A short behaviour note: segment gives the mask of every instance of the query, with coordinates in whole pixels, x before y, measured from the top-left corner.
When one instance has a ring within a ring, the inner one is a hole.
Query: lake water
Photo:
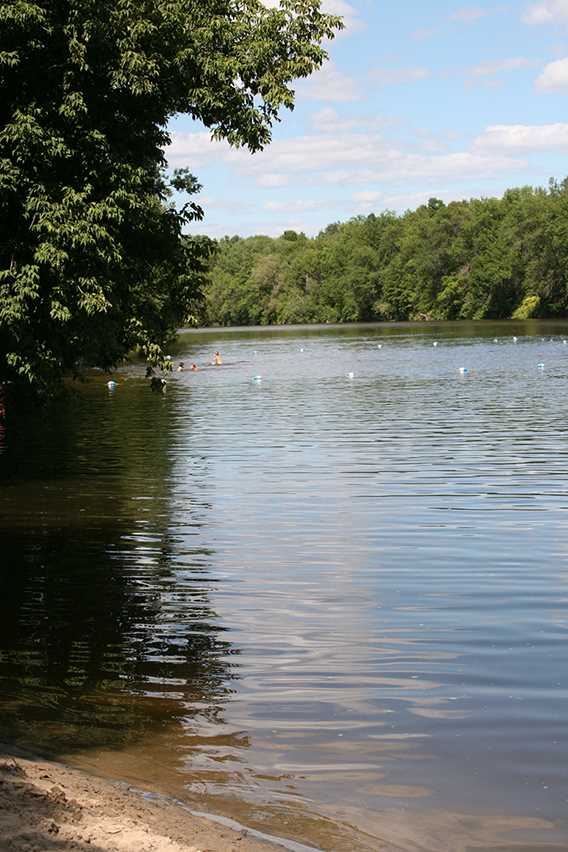
[[[139,364],[120,372],[113,393],[100,372],[57,408],[17,419],[0,434],[0,738],[164,795],[288,841],[290,849],[542,852],[568,849],[568,349],[568,321],[191,332],[181,336],[172,358],[206,365],[219,348],[224,366],[171,375],[166,395],[152,394]]]

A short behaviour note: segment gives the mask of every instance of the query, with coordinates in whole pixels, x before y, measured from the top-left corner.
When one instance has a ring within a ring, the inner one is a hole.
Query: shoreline
[[[43,852],[48,849],[81,852],[167,852],[275,852],[292,846],[277,839],[260,839],[255,831],[227,826],[213,816],[196,816],[182,805],[141,791],[122,782],[109,781],[54,761],[30,756],[15,748],[0,744],[0,852]]]

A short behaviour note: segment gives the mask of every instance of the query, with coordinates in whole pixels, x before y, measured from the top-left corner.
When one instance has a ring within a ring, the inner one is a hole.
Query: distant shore
[[[54,762],[24,757],[0,746],[0,849],[4,852],[44,852],[48,849],[101,852],[224,852],[273,852],[282,847],[277,844],[267,843],[250,836],[246,830],[238,831],[196,816],[174,803],[149,799],[121,784],[109,782]]]

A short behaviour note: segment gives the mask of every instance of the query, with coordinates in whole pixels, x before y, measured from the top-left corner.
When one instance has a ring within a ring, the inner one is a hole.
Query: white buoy
[[[434,341],[432,345],[434,346],[432,347],[437,347],[438,345],[438,341]]]
[[[377,347],[378,349],[382,349],[382,344],[379,344]]]
[[[351,379],[353,379],[355,374],[353,373],[355,372],[349,372],[348,374],[348,378]]]
[[[517,343],[518,339],[516,336],[513,336],[513,342],[516,343]]]
[[[565,345],[567,345],[568,343],[568,342],[565,338],[563,341],[564,346]]]
[[[262,381],[262,377],[259,375],[255,376],[252,379],[253,382],[259,383]]]
[[[544,370],[545,364],[542,362],[541,362],[537,364],[537,367],[542,370],[543,368]]]
[[[494,343],[498,343],[498,339],[496,338],[494,338],[493,341]]]
[[[300,351],[299,349],[300,352],[304,352],[304,347],[300,347]]]
[[[468,373],[469,371],[470,370],[466,367],[460,367],[459,370],[460,374],[464,375]]]
[[[109,380],[107,383],[107,388],[112,391],[113,390],[115,390],[117,386],[117,383],[113,380]]]

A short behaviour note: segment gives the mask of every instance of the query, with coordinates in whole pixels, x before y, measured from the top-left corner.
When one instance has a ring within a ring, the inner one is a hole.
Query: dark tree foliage
[[[167,123],[174,114],[184,113],[205,123],[217,137],[256,151],[270,141],[271,127],[282,109],[293,107],[292,81],[319,68],[325,56],[320,43],[340,26],[338,19],[320,13],[319,0],[283,0],[279,8],[267,8],[258,0],[2,0],[0,7],[0,371],[0,381],[23,380],[42,391],[54,387],[66,371],[87,363],[109,368],[136,347],[153,363],[161,363],[164,344],[175,327],[192,316],[211,242],[182,238],[182,227],[203,214],[190,197],[200,187],[186,169],[174,175],[169,186],[164,177],[164,149],[168,142]],[[171,203],[171,190],[188,192],[190,200],[181,210]]]
[[[219,242],[206,287],[206,313],[202,321],[220,325],[280,323],[345,322],[376,320],[448,320],[461,319],[554,317],[568,314],[568,179],[560,183],[551,180],[548,190],[526,187],[507,191],[502,199],[476,199],[447,204],[433,197],[427,204],[401,215],[385,212],[330,225],[313,240],[287,231],[278,240],[260,236],[244,239],[225,238]]]

